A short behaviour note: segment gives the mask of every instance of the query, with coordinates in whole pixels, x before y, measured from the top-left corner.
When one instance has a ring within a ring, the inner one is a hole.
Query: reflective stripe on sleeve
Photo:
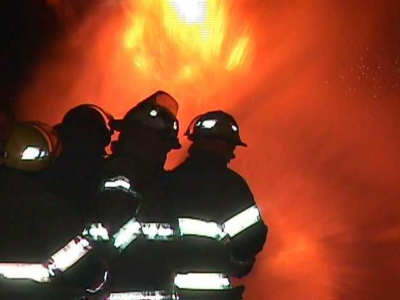
[[[50,274],[54,276],[56,270],[63,272],[73,265],[89,252],[92,248],[90,245],[89,241],[79,236],[78,237],[69,242],[67,245],[58,251],[51,257],[50,262],[48,267]]]
[[[144,291],[140,292],[133,292],[115,293],[111,293],[107,300],[168,300],[172,299],[171,294],[168,294],[162,291]]]
[[[193,273],[181,274],[177,273],[174,279],[174,285],[180,289],[205,290],[222,290],[231,289],[232,285],[228,277],[223,274],[219,273]]]
[[[142,231],[146,238],[150,240],[165,240],[170,239],[174,237],[174,231],[171,225],[170,224],[162,223],[142,223],[141,226]]]
[[[43,264],[27,263],[0,263],[0,274],[9,279],[27,279],[42,283],[50,281],[50,276],[49,271]]]
[[[217,223],[213,222],[209,222],[195,219],[185,218],[178,219],[179,223],[179,227],[181,236],[190,235],[209,237],[214,238],[219,240],[223,238],[225,234]]]
[[[231,237],[235,236],[241,232],[247,229],[261,220],[260,212],[259,212],[258,208],[254,205],[239,213],[234,216],[226,221],[222,226],[225,233],[226,233]]]
[[[130,183],[129,179],[123,176],[119,176],[111,178],[110,178],[105,181],[103,187],[104,190],[119,190],[127,193],[131,195],[136,198],[141,199],[141,195],[136,191],[133,189]]]
[[[50,257],[48,264],[13,263],[0,263],[0,274],[9,279],[30,279],[39,282],[50,282],[50,276],[55,276],[57,271],[64,272],[78,261],[92,249],[88,240],[78,236]]]
[[[82,233],[83,236],[88,238],[94,241],[107,241],[110,239],[108,233],[107,229],[100,223],[92,223],[89,228],[85,228]]]
[[[114,239],[114,247],[121,251],[123,250],[133,241],[141,234],[141,223],[137,222],[135,218],[133,218],[124,225],[115,233],[113,237]]]

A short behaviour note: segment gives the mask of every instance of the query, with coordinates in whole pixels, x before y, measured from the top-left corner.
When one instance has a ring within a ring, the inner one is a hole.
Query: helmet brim
[[[235,144],[238,146],[247,147],[247,144],[241,141],[239,141]]]

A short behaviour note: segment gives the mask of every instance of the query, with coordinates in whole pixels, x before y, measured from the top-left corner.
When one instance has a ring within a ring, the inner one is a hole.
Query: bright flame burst
[[[227,6],[220,0],[143,0],[141,1],[132,1],[128,7],[129,19],[128,29],[124,37],[124,45],[130,58],[143,75],[158,79],[181,80],[196,80],[206,72],[217,72],[214,74],[221,74],[221,72],[232,72],[250,61],[249,56],[249,45],[250,39],[248,34],[238,35],[238,31],[229,34],[229,19]]]
[[[205,1],[193,0],[186,0],[188,1],[180,0],[173,0],[170,2],[172,2],[179,12],[180,15],[189,23],[199,23],[204,22],[205,12]]]

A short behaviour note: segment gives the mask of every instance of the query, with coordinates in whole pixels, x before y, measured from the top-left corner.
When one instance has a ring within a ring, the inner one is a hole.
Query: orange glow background
[[[38,119],[54,124],[74,105],[86,102],[97,103],[120,118],[131,106],[156,90],[163,89],[172,94],[180,103],[179,117],[183,131],[195,115],[211,109],[224,109],[236,116],[241,128],[242,137],[249,145],[249,149],[239,149],[232,167],[245,177],[253,190],[265,220],[271,229],[269,239],[252,274],[244,280],[246,287],[245,300],[361,299],[400,299],[400,162],[399,89],[388,86],[396,76],[383,69],[367,78],[368,68],[377,68],[375,58],[384,44],[400,38],[390,30],[398,21],[398,6],[371,1],[261,1],[249,0],[227,1],[185,1],[198,5],[198,10],[177,1],[138,0],[134,1],[110,1],[91,14],[66,40],[56,44],[40,62],[31,82],[20,97],[19,113],[21,119]],[[173,167],[186,155],[185,149],[170,155],[167,167]],[[51,0],[55,9],[70,11],[66,1]],[[389,60],[399,53],[385,53]]]

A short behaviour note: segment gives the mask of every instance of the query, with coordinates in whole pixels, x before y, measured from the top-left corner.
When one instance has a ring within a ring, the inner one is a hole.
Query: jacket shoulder
[[[232,169],[228,168],[226,169],[227,177],[228,175],[230,180],[231,180],[237,185],[243,188],[248,190],[251,193],[250,187],[248,183],[244,178],[244,177],[237,172]]]

